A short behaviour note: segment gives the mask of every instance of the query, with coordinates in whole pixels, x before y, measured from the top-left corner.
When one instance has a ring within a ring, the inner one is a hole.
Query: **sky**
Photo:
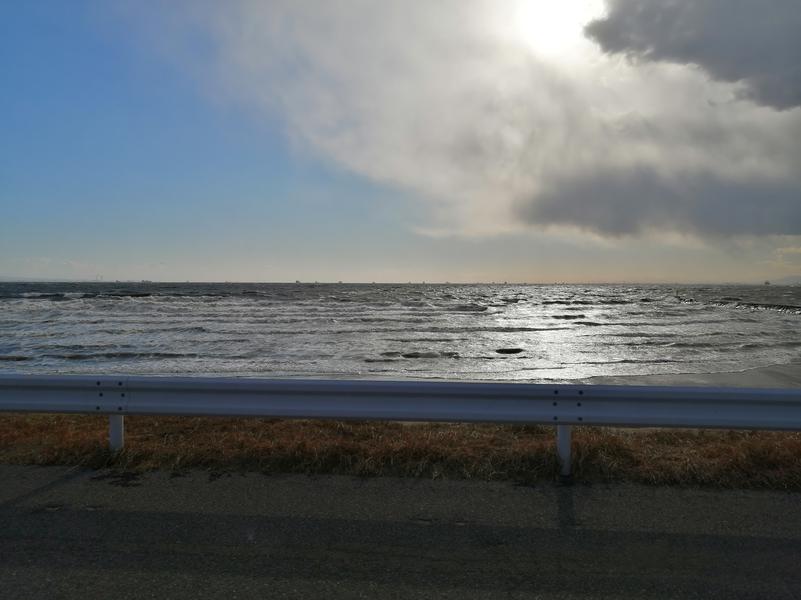
[[[0,277],[176,281],[274,281],[755,282],[801,276],[801,17],[797,0],[594,0],[284,1],[270,0],[80,1],[0,2]]]

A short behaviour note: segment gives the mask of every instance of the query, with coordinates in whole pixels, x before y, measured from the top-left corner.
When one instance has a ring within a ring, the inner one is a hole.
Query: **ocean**
[[[575,285],[327,284],[137,283],[0,283],[0,373],[59,374],[154,374],[158,375],[480,380],[531,382],[567,382],[600,376],[729,372],[801,360],[801,287],[775,286]]]

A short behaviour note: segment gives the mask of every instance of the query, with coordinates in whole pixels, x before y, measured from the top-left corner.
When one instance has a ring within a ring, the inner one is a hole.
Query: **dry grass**
[[[203,468],[216,471],[243,470],[276,473],[332,473],[365,476],[447,477],[529,482],[556,479],[558,470],[552,427],[444,424],[352,423],[328,421],[166,417],[126,417],[126,448],[120,454],[107,451],[107,419],[97,416],[0,414],[0,463],[51,465],[76,464],[94,468],[107,467],[131,470]],[[654,484],[702,485],[724,487],[801,490],[801,433],[670,430],[615,430],[587,427],[574,429],[574,474],[579,481],[627,481]]]

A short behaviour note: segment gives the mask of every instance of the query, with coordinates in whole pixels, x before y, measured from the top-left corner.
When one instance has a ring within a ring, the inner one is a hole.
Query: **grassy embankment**
[[[393,476],[471,478],[487,480],[511,480],[525,483],[555,479],[558,471],[554,445],[554,431],[552,427],[444,424],[352,423],[325,421],[291,421],[262,419],[131,417],[126,418],[126,449],[118,454],[107,451],[107,419],[97,416],[32,415],[0,414],[0,463],[50,465],[64,464],[132,470],[201,468],[216,471],[258,471],[272,473],[331,473],[361,476]],[[801,490],[801,433],[670,430],[616,430],[586,427],[574,429],[574,471],[577,481],[626,481],[644,483]]]

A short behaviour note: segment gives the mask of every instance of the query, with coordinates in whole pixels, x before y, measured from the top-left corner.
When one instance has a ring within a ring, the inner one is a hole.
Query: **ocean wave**
[[[468,338],[456,338],[450,337],[446,338],[426,337],[417,337],[413,338],[383,338],[385,341],[401,343],[451,343],[461,341],[468,341]]]
[[[584,358],[601,366],[569,366],[570,378],[598,374],[608,364],[612,372],[642,373],[659,371],[660,362],[683,360],[701,369],[718,369],[721,362],[739,366],[792,361],[799,356],[800,339],[792,322],[801,310],[801,289],[757,286],[685,286],[676,291],[664,286],[493,286],[425,285],[153,284],[92,282],[61,284],[0,284],[0,298],[14,300],[0,304],[0,370],[7,372],[43,371],[88,372],[119,368],[135,373],[203,373],[359,376],[377,372],[440,378],[519,379],[522,369],[551,370]],[[676,295],[694,299],[692,303],[680,303]],[[511,349],[526,350],[515,354],[495,351]]]
[[[699,300],[694,298],[683,298],[679,299],[684,303],[691,304],[703,304],[716,307],[731,307],[739,309],[774,311],[801,315],[801,305],[783,303],[767,302],[754,302],[744,301],[738,297],[723,297],[716,299]]]
[[[488,326],[484,327],[460,327],[456,328],[440,327],[429,327],[428,331],[444,333],[511,333],[534,332],[559,331],[571,329],[568,327],[539,327],[517,326]]]
[[[479,304],[469,303],[467,304],[460,304],[455,306],[443,307],[442,311],[443,310],[449,312],[483,312],[488,310],[488,306]]]
[[[801,306],[795,305],[766,303],[744,302],[740,302],[735,305],[739,308],[745,308],[755,310],[771,310],[796,314],[801,314]]]
[[[788,348],[801,348],[801,341],[795,340],[788,340],[784,341],[774,341],[752,342],[743,343],[738,345],[739,349],[749,350],[754,349],[766,349],[779,347]]]
[[[196,353],[162,352],[100,352],[98,353],[82,353],[60,354],[44,354],[43,357],[67,360],[86,360],[109,359],[154,359],[177,358],[196,358],[201,356]]]
[[[459,353],[450,351],[443,352],[431,351],[414,351],[412,352],[406,352],[401,354],[401,357],[408,359],[443,358],[460,358]]]
[[[615,359],[604,361],[585,361],[567,362],[563,364],[572,365],[604,365],[627,364],[659,364],[680,363],[687,362],[682,360],[667,358],[641,359],[625,358],[623,359]]]

